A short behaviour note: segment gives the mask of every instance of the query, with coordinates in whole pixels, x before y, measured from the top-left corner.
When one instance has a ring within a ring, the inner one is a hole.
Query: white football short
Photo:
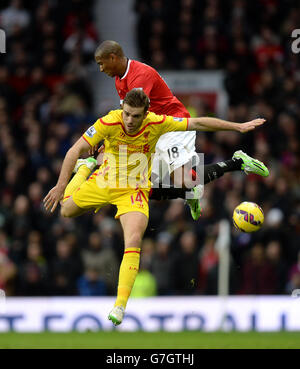
[[[197,157],[195,147],[196,131],[191,131],[183,132],[173,132],[167,133],[161,136],[158,141],[156,145],[156,149],[152,167],[152,172],[155,178],[159,177],[161,181],[167,174],[169,175],[175,170],[191,161],[193,157]]]

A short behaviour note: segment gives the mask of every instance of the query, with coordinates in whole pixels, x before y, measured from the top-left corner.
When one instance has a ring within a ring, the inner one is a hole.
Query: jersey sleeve
[[[166,116],[164,121],[162,125],[161,126],[161,134],[174,131],[186,131],[188,128],[188,123],[189,119],[187,118],[181,118],[170,116]]]
[[[83,135],[82,137],[92,146],[94,146],[104,139],[108,136],[109,124],[114,122],[119,119],[118,118],[118,111],[110,111],[107,115],[103,117],[98,119],[93,125],[89,127]]]
[[[100,142],[101,141],[107,138],[111,133],[111,132],[115,125],[120,123],[121,115],[122,110],[111,110],[107,115],[103,117],[98,119],[91,127],[89,127],[82,137],[92,146],[94,146]]]
[[[84,138],[84,140],[88,142],[90,146],[94,146],[104,139],[105,138],[105,134],[103,125],[100,123],[100,119],[98,119],[95,123],[86,130],[82,137]]]

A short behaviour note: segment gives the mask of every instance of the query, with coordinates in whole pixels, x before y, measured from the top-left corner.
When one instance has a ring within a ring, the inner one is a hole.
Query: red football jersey
[[[149,98],[150,100],[150,106],[149,110],[157,114],[163,114],[178,117],[190,117],[189,113],[182,103],[175,97],[165,82],[155,69],[143,63],[133,60],[128,60],[128,63],[126,71],[123,77],[116,76],[115,81],[116,90],[120,97],[121,102],[129,91],[134,88],[142,88]]]

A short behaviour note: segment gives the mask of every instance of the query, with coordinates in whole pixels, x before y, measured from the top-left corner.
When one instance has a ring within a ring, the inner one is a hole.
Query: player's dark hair
[[[114,54],[120,57],[124,57],[124,53],[122,47],[115,41],[109,40],[105,40],[107,41],[102,42],[97,48],[95,52],[95,57],[99,55],[99,56],[104,57],[104,58],[109,56],[110,54]]]
[[[136,89],[133,89],[127,93],[123,101],[123,104],[126,104],[125,103],[131,107],[144,107],[144,112],[146,113],[149,107],[149,104],[150,102],[148,97],[142,89],[134,88]]]

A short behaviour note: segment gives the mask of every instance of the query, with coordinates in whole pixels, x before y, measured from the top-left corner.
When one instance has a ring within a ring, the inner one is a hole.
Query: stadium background
[[[230,295],[289,295],[300,286],[300,219],[299,90],[299,55],[292,52],[292,31],[300,26],[299,2],[274,0],[248,1],[142,0],[117,2],[72,0],[23,2],[15,0],[0,2],[0,27],[6,31],[6,54],[0,54],[0,172],[0,287],[9,296],[114,296],[123,246],[120,226],[113,218],[115,211],[111,206],[94,215],[84,215],[77,219],[64,219],[44,212],[41,200],[56,181],[64,155],[70,146],[97,117],[119,106],[112,79],[97,72],[93,57],[94,48],[104,39],[114,39],[120,42],[128,56],[150,64],[162,73],[196,71],[207,72],[222,71],[228,104],[221,118],[243,122],[257,116],[265,117],[268,123],[259,130],[243,136],[233,133],[197,134],[197,151],[204,153],[206,164],[229,158],[236,149],[242,149],[265,163],[270,169],[270,176],[266,178],[236,174],[228,174],[206,187],[203,202],[203,216],[195,223],[182,201],[150,202],[150,221],[142,247],[141,270],[133,296],[174,296],[183,295],[204,296],[217,294],[218,254],[215,246],[220,218],[230,219],[234,206],[245,200],[257,202],[265,211],[265,224],[262,230],[254,234],[243,234],[231,229]],[[188,99],[190,112],[197,115],[217,114],[208,99]],[[110,8],[113,19],[101,10]]]

